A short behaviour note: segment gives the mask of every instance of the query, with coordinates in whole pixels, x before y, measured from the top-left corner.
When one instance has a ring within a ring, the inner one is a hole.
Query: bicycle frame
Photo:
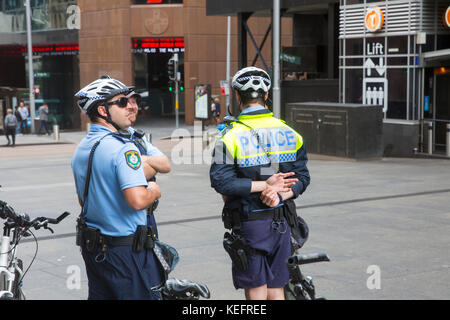
[[[324,261],[330,261],[329,257],[324,253],[315,253],[311,254],[301,254],[297,255],[295,254],[288,258],[287,262],[287,266],[289,271],[290,279],[288,284],[284,288],[286,299],[291,300],[323,300],[326,298],[320,297],[316,297],[315,288],[313,282],[312,277],[303,275],[300,269],[300,265],[317,262]]]
[[[16,257],[17,249],[15,242],[17,235],[16,228],[12,228],[9,226],[7,221],[4,226],[4,232],[0,244],[0,299],[25,299],[25,297],[18,282],[23,275],[23,271],[19,265],[19,261]],[[17,292],[13,292],[16,288]]]

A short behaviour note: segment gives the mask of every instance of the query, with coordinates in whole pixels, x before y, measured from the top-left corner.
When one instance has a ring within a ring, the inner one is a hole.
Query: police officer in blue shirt
[[[80,109],[87,114],[92,123],[90,131],[78,146],[72,159],[72,166],[78,198],[82,209],[77,226],[77,244],[81,246],[82,256],[85,262],[89,288],[89,299],[160,299],[160,294],[151,289],[163,283],[164,279],[163,270],[152,249],[152,235],[147,231],[146,210],[161,194],[158,185],[154,182],[147,182],[144,172],[141,155],[137,147],[130,139],[130,135],[118,130],[130,126],[128,103],[126,95],[133,89],[110,77],[102,77],[83,88],[76,95]]]
[[[233,282],[236,289],[244,289],[246,298],[259,300],[274,299],[284,299],[283,287],[289,282],[289,274],[286,264],[287,258],[292,254],[291,239],[291,227],[297,231],[295,207],[293,200],[305,191],[310,182],[310,176],[306,165],[307,157],[302,137],[282,121],[276,118],[265,106],[271,83],[269,75],[263,70],[255,67],[247,67],[237,72],[232,81],[232,86],[236,91],[236,97],[242,111],[237,119],[228,119],[228,126],[220,132],[216,142],[210,172],[211,186],[224,197],[225,203],[222,215],[225,227],[233,232],[226,232],[224,238],[224,248],[231,257]]]
[[[135,143],[139,150],[142,156],[142,160],[145,167],[146,176],[148,181],[156,181],[156,173],[169,173],[171,169],[171,165],[167,156],[163,153],[147,139],[143,130],[137,129],[137,130],[133,127],[136,123],[138,112],[138,106],[141,99],[141,95],[132,90],[127,96],[129,104],[128,105],[130,111],[128,116],[131,122],[131,127],[126,128],[131,134],[131,138]],[[158,236],[158,231],[155,216],[155,211],[158,205],[158,199],[152,206],[147,209],[147,224],[152,227],[157,238]]]

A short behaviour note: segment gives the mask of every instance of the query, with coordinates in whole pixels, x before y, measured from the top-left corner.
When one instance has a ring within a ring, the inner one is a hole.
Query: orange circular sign
[[[445,26],[450,29],[450,6],[449,6],[444,13],[443,17],[443,21]]]
[[[373,32],[379,31],[383,27],[384,21],[384,17],[383,13],[381,9],[377,7],[378,8],[369,8],[366,14],[365,19],[365,25],[368,31]]]

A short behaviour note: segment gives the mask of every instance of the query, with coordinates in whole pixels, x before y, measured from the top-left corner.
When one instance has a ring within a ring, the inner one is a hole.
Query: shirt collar
[[[91,129],[89,129],[93,132],[112,132],[114,131],[102,125],[96,124],[91,124]]]
[[[246,114],[252,112],[261,110],[265,110],[265,107],[260,105],[255,106],[249,107],[243,110],[242,111],[240,115]]]

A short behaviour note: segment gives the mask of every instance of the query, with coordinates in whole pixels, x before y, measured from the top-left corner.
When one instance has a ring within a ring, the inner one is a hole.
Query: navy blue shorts
[[[163,270],[160,264],[152,250],[145,250],[138,252],[133,252],[131,246],[117,246],[115,247],[109,247],[106,253],[105,261],[100,262],[96,262],[95,259],[98,253],[88,253],[85,248],[82,248],[82,255],[85,262],[89,288],[88,299],[91,300],[161,300],[160,293],[151,289],[160,285],[164,280],[164,275]]]
[[[262,220],[246,221],[242,223],[241,234],[246,240],[248,245],[256,249],[264,251],[266,255],[257,254],[250,256],[248,270],[241,271],[234,267],[232,269],[233,282],[236,289],[246,289],[259,287],[267,284],[267,288],[281,288],[289,282],[289,273],[286,263],[288,258],[291,254],[290,229],[286,220],[277,230],[271,218]]]

